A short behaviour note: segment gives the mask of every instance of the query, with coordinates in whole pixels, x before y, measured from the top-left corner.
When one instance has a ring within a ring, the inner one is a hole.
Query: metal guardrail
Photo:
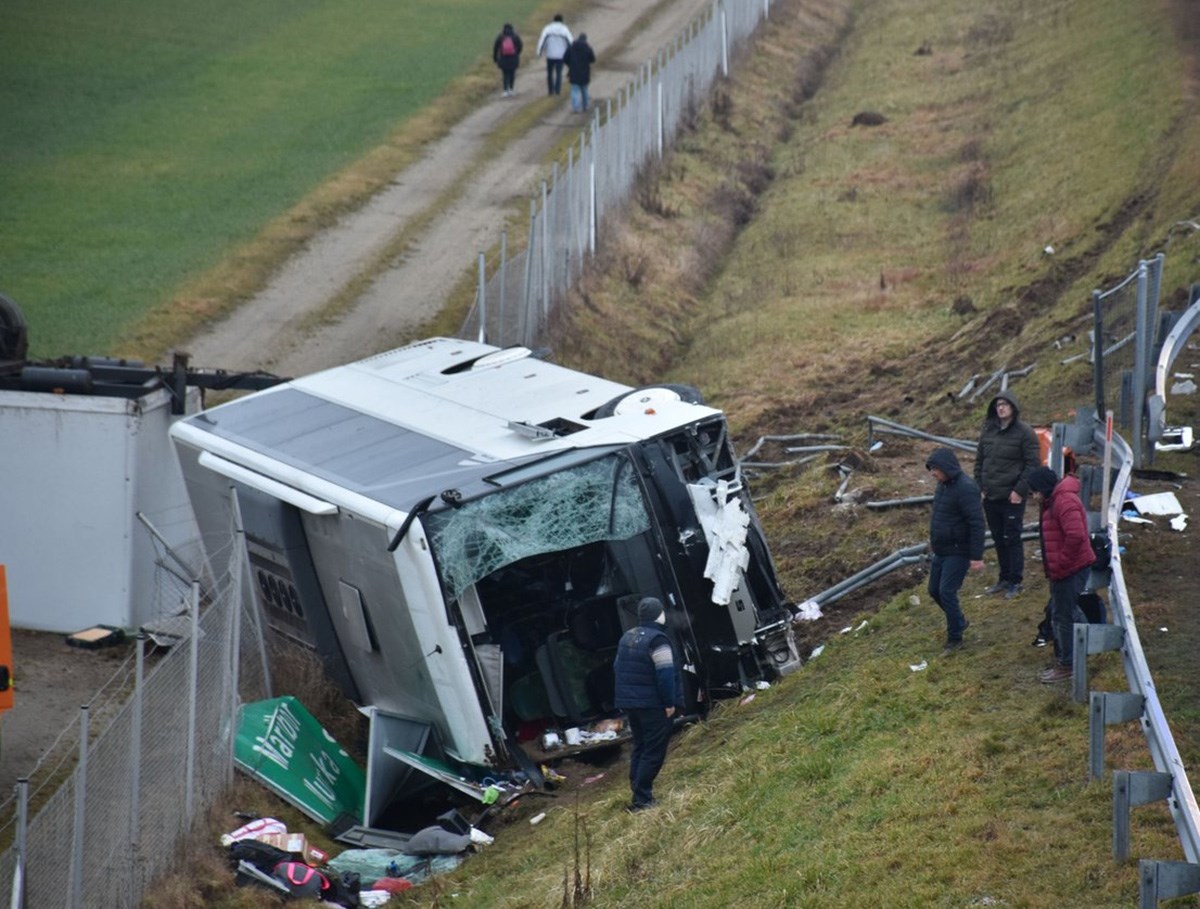
[[[1140,905],[1145,909],[1157,906],[1160,899],[1200,892],[1200,810],[1162,708],[1139,637],[1117,545],[1117,526],[1134,466],[1134,452],[1122,438],[1113,435],[1113,453],[1120,465],[1104,521],[1112,552],[1109,594],[1114,626],[1121,630],[1115,635],[1105,626],[1076,625],[1076,699],[1082,699],[1080,689],[1086,688],[1086,655],[1119,648],[1130,693],[1117,695],[1093,691],[1090,695],[1091,750],[1090,762],[1093,778],[1103,775],[1103,727],[1110,723],[1138,719],[1142,726],[1157,774],[1136,774],[1114,771],[1114,852],[1117,859],[1125,859],[1128,846],[1128,811],[1133,805],[1165,800],[1173,817],[1187,863],[1146,860],[1140,861]],[[1104,444],[1103,431],[1096,431],[1097,443]]]

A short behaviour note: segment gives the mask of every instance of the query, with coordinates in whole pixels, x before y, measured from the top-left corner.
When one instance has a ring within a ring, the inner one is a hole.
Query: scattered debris
[[[913,672],[918,672],[923,671],[928,668],[928,664],[926,660],[922,660],[919,664],[910,664],[909,669]]]
[[[924,505],[933,502],[933,495],[922,495],[899,499],[874,501],[866,503],[868,508],[878,510],[907,505]]]
[[[1169,491],[1155,494],[1137,496],[1129,500],[1140,515],[1150,514],[1167,516],[1172,515],[1178,515],[1183,513],[1183,508],[1175,494]]]
[[[93,650],[117,645],[124,642],[126,636],[122,628],[102,624],[67,635],[65,639],[68,645],[79,648]]]

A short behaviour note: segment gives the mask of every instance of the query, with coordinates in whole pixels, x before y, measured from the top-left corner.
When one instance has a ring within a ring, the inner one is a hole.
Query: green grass
[[[0,193],[6,212],[0,228],[3,292],[19,302],[30,324],[31,356],[108,352],[131,324],[171,297],[178,287],[256,236],[273,219],[294,206],[318,184],[386,141],[397,124],[428,106],[456,78],[490,55],[491,42],[503,20],[521,22],[539,0],[517,0],[500,11],[482,0],[456,0],[444,3],[326,0],[167,6],[106,0],[87,2],[14,0],[0,8],[0,107],[6,118],[0,134]]]

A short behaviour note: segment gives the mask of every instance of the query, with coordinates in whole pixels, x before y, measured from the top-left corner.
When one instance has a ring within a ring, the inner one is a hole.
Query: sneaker
[[[993,596],[1002,594],[1007,592],[1010,586],[1007,582],[997,582],[984,590],[983,594],[986,596]]]
[[[1050,642],[1040,634],[1038,634],[1032,642],[1032,646],[1037,647],[1044,647]]]
[[[1072,679],[1073,675],[1072,667],[1068,666],[1055,665],[1039,673],[1039,681],[1045,684],[1051,684],[1063,681],[1068,681]]]
[[[630,813],[635,813],[656,807],[658,803],[656,799],[652,799],[648,802],[642,803],[631,803],[626,810]]]
[[[1023,585],[1019,583],[1007,585],[1007,589],[1004,595],[1004,599],[1011,599],[1020,595],[1023,591]]]

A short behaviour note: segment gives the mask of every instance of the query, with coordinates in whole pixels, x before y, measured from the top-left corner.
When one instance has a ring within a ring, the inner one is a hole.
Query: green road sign
[[[243,705],[235,748],[235,764],[319,823],[328,824],[341,814],[349,814],[361,822],[365,785],[365,773],[308,711],[294,697],[287,696]]]

